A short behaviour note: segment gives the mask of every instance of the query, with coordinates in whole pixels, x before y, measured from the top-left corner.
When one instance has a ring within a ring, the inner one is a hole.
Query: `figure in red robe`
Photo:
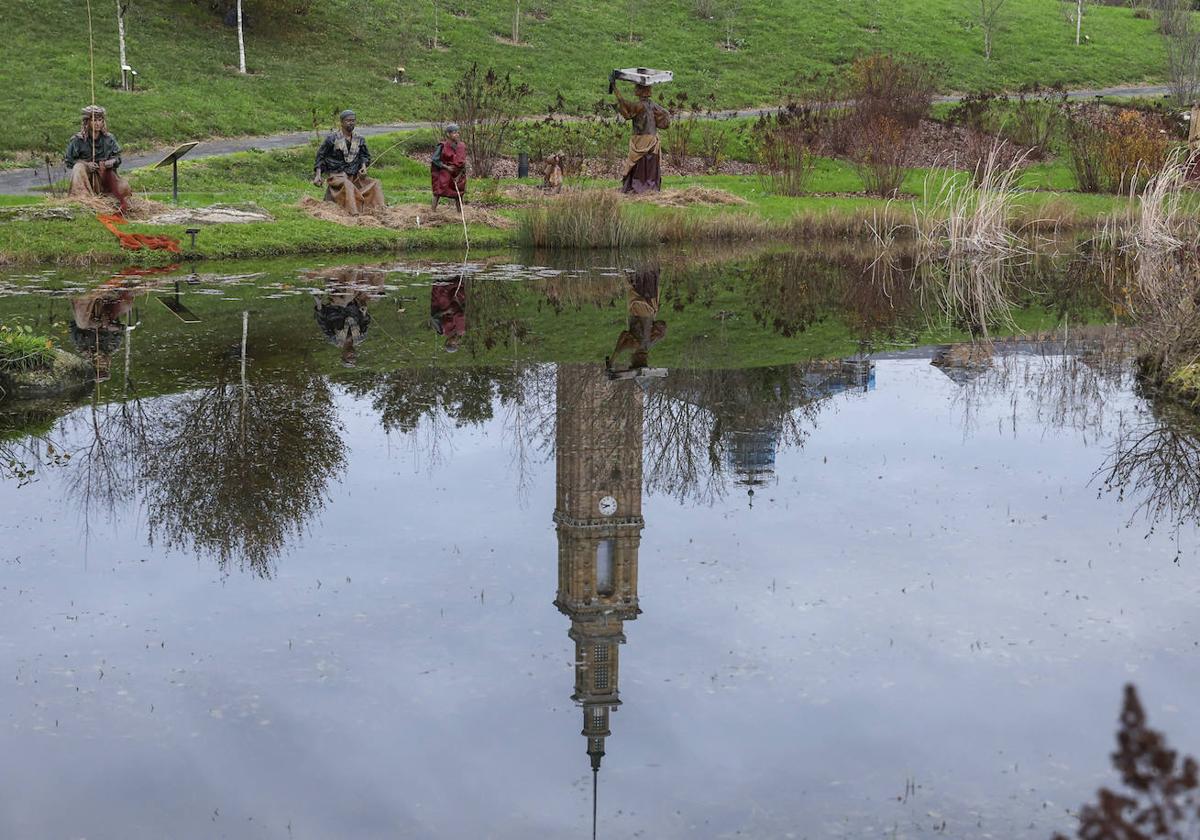
[[[456,206],[461,212],[462,200],[466,193],[467,181],[466,174],[467,152],[465,144],[461,140],[458,125],[452,123],[446,126],[445,139],[436,146],[431,163],[432,194],[432,208],[436,211],[441,197],[449,198],[455,201]]]

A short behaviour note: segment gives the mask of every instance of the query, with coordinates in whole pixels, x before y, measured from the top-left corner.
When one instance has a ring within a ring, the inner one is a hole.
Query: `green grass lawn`
[[[1153,21],[1136,19],[1127,7],[1089,6],[1084,26],[1091,43],[1075,47],[1072,29],[1051,0],[1008,0],[990,61],[982,59],[982,33],[969,0],[743,0],[730,30],[738,49],[724,50],[725,22],[698,17],[696,0],[645,5],[628,2],[596,4],[579,0],[525,0],[520,46],[503,42],[512,32],[513,3],[487,0],[471,4],[324,0],[302,16],[258,14],[265,1],[248,0],[248,76],[238,75],[236,34],[205,4],[160,0],[137,0],[127,17],[128,60],[139,72],[144,91],[121,93],[108,86],[119,76],[115,14],[111,4],[93,4],[97,101],[109,108],[112,129],[129,150],[189,139],[261,134],[327,125],[337,109],[355,107],[362,123],[445,116],[443,93],[472,60],[508,73],[533,89],[521,109],[540,114],[560,91],[571,109],[584,110],[606,93],[607,71],[613,67],[650,64],[675,70],[676,89],[729,108],[778,102],[781,86],[797,75],[834,69],[872,50],[904,51],[937,63],[944,90],[1059,82],[1074,86],[1155,81],[1163,78],[1163,52]],[[87,16],[84,4],[9,0],[7,19],[13,28],[0,55],[0,112],[7,116],[0,140],[0,165],[27,162],[30,151],[60,153],[77,125],[79,107],[90,102]],[[396,66],[403,65],[412,84],[391,83]],[[448,48],[430,49],[436,7],[439,38]],[[731,0],[709,3],[719,11]]]

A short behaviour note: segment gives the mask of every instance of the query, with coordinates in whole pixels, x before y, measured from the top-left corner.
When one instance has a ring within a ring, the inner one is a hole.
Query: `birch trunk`
[[[239,57],[239,73],[243,74],[247,74],[245,54],[243,28],[242,0],[237,0],[237,24]]]
[[[119,46],[119,54],[120,70],[122,82],[122,89],[129,90],[129,84],[124,67],[128,64],[127,60],[125,30],[125,26],[124,21],[127,8],[123,0],[117,0],[117,15]]]
[[[1077,0],[1076,19],[1076,35],[1075,42],[1076,46],[1079,46],[1081,42],[1081,28],[1083,0]]]

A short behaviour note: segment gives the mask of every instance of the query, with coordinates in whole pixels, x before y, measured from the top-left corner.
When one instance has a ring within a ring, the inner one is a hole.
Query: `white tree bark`
[[[1077,0],[1076,17],[1076,35],[1075,42],[1076,46],[1079,46],[1081,42],[1081,26],[1083,10],[1083,0]]]
[[[117,0],[117,15],[119,46],[119,55],[120,69],[123,89],[128,89],[129,83],[124,68],[128,64],[127,59],[125,29],[125,16],[128,6],[123,0]]]
[[[244,44],[243,27],[242,0],[237,0],[237,27],[239,55],[239,73],[243,74],[247,73]]]

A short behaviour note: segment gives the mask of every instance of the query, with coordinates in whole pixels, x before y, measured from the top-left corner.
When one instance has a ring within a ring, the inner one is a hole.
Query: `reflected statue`
[[[306,277],[324,284],[323,291],[314,294],[314,312],[316,320],[327,341],[340,349],[342,363],[351,368],[357,361],[357,348],[366,338],[371,319],[368,309],[372,301],[383,297],[386,272],[381,269],[356,266],[347,266],[308,273]]]
[[[434,331],[444,338],[443,349],[448,353],[457,352],[467,331],[466,306],[467,298],[465,277],[461,275],[450,279],[435,280],[431,286],[430,301],[430,324]]]
[[[649,367],[649,350],[666,335],[667,327],[665,321],[658,319],[660,306],[659,297],[659,285],[661,269],[658,265],[642,266],[628,277],[627,301],[628,325],[619,335],[611,355],[605,358],[605,364],[610,374],[620,374],[640,371]],[[627,353],[628,359],[627,363],[623,358]]]
[[[112,355],[120,348],[124,340],[127,323],[121,319],[132,310],[135,299],[143,290],[115,285],[110,283],[70,299],[72,311],[72,321],[70,325],[70,339],[77,351],[94,366],[96,382],[107,381],[110,377]]]
[[[1118,749],[1112,756],[1113,767],[1120,773],[1125,790],[1117,793],[1102,787],[1098,792],[1096,804],[1087,804],[1080,810],[1077,837],[1081,840],[1140,840],[1144,838],[1168,838],[1172,840],[1192,840],[1200,835],[1200,769],[1192,756],[1179,757],[1178,753],[1170,748],[1162,734],[1148,727],[1146,715],[1135,687],[1127,684],[1117,737]],[[1063,835],[1056,835],[1054,840],[1067,840]]]
[[[619,646],[625,642],[624,624],[638,617],[638,559],[643,523],[642,512],[643,390],[636,381],[610,379],[598,365],[564,364],[558,367],[556,389],[556,504],[554,515],[558,540],[558,587],[555,606],[572,621],[568,635],[575,644],[575,684],[572,698],[583,711],[583,736],[593,775],[593,834],[595,830],[598,778],[607,738],[611,736],[610,717],[622,705],[619,689]]]

